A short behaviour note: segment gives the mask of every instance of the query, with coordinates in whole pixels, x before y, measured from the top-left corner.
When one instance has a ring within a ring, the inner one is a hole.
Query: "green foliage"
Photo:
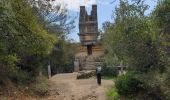
[[[16,65],[15,64],[18,60],[16,56],[17,55],[4,55],[6,56],[1,56],[0,59],[3,64],[7,66],[5,67],[9,67],[6,69],[10,69],[7,71],[11,72],[15,72],[16,70],[15,71]],[[2,70],[4,70],[3,68]]]
[[[74,68],[73,69],[74,65],[74,58],[76,51],[76,44],[70,43],[69,41],[63,40],[59,40],[57,44],[55,46],[56,50],[55,48],[50,56],[50,62],[52,70],[52,74],[60,73],[64,73],[73,72]]]
[[[102,67],[102,76],[115,77],[118,75],[118,68],[114,67]]]
[[[33,92],[37,95],[42,96],[40,97],[45,96],[46,96],[48,92],[49,88],[48,89],[49,86],[48,81],[46,77],[37,77],[35,84],[32,86]]]
[[[107,100],[119,100],[120,96],[115,88],[111,88],[113,89],[108,90],[106,94],[107,96]]]
[[[156,27],[157,26],[158,26],[157,29],[158,27],[158,32],[160,32],[166,34],[168,33],[169,35],[170,29],[169,31],[170,23],[169,25],[170,19],[170,13],[169,15],[170,7],[170,1],[168,0],[159,0],[158,3],[158,4],[154,12],[153,13]]]
[[[18,71],[9,75],[9,77],[11,80],[13,82],[19,85],[25,84],[26,85],[27,85],[35,81],[36,80],[35,77],[30,77],[30,74],[27,72],[22,70],[18,70]]]
[[[169,82],[167,77],[169,76],[169,68],[170,64],[169,66],[170,58],[169,60],[170,54],[169,50],[170,44],[168,43],[170,43],[169,39],[170,35],[169,34],[170,31],[168,27],[170,26],[169,22],[170,22],[169,16],[170,4],[169,0],[160,0],[152,15],[155,28],[156,28],[156,29],[155,33],[156,31],[159,35],[160,34],[161,41],[160,48],[161,62],[162,60],[161,65],[165,67],[164,68],[161,74],[158,75],[162,77],[161,78],[157,80],[162,80],[158,82],[160,83],[156,85],[157,87],[152,90],[154,90],[153,93],[155,93],[155,94],[159,92],[160,93],[158,94],[163,95],[164,99],[167,98],[165,99],[169,100],[170,91],[168,90],[170,90],[169,85],[166,84],[169,84],[170,83],[170,82]],[[160,96],[161,98],[162,98],[162,96]],[[158,92],[154,92],[157,91],[158,91]],[[152,86],[151,88],[153,88]]]
[[[51,65],[52,73],[53,75],[57,73],[70,72],[74,71],[73,70],[73,62],[75,51],[75,45],[71,43],[72,42],[67,39],[66,39],[68,34],[70,33],[75,26],[74,23],[75,18],[73,16],[69,16],[69,13],[65,6],[60,7],[62,6],[60,4],[56,5],[54,5],[50,2],[55,2],[55,0],[51,1],[47,1],[45,2],[41,0],[36,0],[38,1],[32,0],[28,0],[29,4],[31,4],[33,8],[34,11],[38,17],[38,22],[46,29],[48,33],[55,35],[57,37],[58,41],[55,45],[51,54],[46,59],[46,63],[45,67],[49,64]],[[55,8],[57,9],[52,9]]]
[[[74,27],[75,29],[75,24],[74,26],[75,21],[75,17],[71,16],[69,16],[69,11],[65,8],[67,7],[60,4],[55,4],[57,5],[52,4],[57,0],[47,1],[45,2],[41,0],[36,0],[38,1],[32,0],[27,0],[33,8],[36,13],[37,17],[38,15],[38,20],[49,33],[53,33],[53,34],[57,35],[58,38],[62,39],[63,36],[65,36],[71,32]]]
[[[120,7],[116,9],[116,13],[115,14],[116,16],[114,25],[108,28],[106,32],[104,43],[107,52],[107,56],[109,60],[114,60],[109,62],[113,62],[112,65],[115,61],[119,63],[123,61],[123,65],[128,66],[131,68],[138,70],[145,71],[149,68],[156,67],[159,59],[158,49],[157,47],[158,41],[154,41],[157,39],[154,39],[155,35],[156,34],[153,34],[149,18],[144,16],[144,14],[143,14],[147,8],[147,6],[142,3],[136,4],[130,4],[126,2],[122,1],[120,2]]]
[[[56,37],[53,35],[48,34],[46,30],[44,30],[42,26],[38,23],[37,18],[32,10],[32,8],[27,4],[26,0],[1,0],[0,3],[0,55],[0,70],[0,75],[8,77],[18,83],[18,81],[23,82],[33,75],[38,75],[39,72],[41,68],[44,64],[44,60],[51,52],[55,42],[56,42]]]
[[[161,48],[164,52],[165,51],[166,56],[169,57],[170,55],[169,49],[170,47],[170,40],[169,42],[170,34],[170,28],[169,30],[170,24],[169,25],[170,21],[170,13],[169,15],[170,7],[170,1],[168,0],[160,0],[158,3],[158,4],[155,10],[152,15],[153,15],[154,24],[156,28],[156,31],[159,35],[160,33],[161,42],[161,46],[164,46]]]
[[[133,95],[137,93],[140,89],[141,87],[140,88],[141,82],[135,78],[135,76],[134,72],[129,72],[126,74],[118,77],[115,83],[116,88],[118,89],[118,93],[122,95]]]
[[[144,4],[144,0],[135,0],[130,3],[126,0],[120,0],[120,7],[116,8],[115,17],[115,23],[108,26],[106,24],[105,27],[104,44],[106,51],[106,62],[107,66],[115,66],[120,65],[121,61],[124,66],[128,66],[128,71],[136,71],[139,72],[131,75],[127,74],[119,77],[116,83],[116,87],[121,95],[132,96],[138,100],[148,99],[149,100],[169,100],[170,89],[169,83],[169,77],[170,48],[169,42],[170,13],[169,15],[170,7],[170,0],[162,0],[158,1],[158,4],[155,9],[151,14],[152,15],[145,16],[145,12],[148,6]],[[137,85],[140,84],[140,87]]]
[[[8,56],[4,56],[2,60],[2,62],[6,63],[4,64],[10,64],[8,65],[15,66],[13,64],[17,61],[19,60],[17,59],[16,55],[6,55]]]
[[[166,99],[169,100],[170,96],[170,84],[169,86],[170,80],[170,75],[169,77],[170,72],[170,68],[168,67],[167,69],[167,73],[165,73],[164,79],[161,85],[163,85],[161,87],[161,91],[162,89],[164,96],[165,94]],[[169,64],[170,64],[169,62],[168,66],[169,66],[170,66]]]

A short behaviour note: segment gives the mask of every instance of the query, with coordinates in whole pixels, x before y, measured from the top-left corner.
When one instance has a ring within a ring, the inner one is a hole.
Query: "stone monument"
[[[92,10],[90,15],[87,14],[87,10],[86,12],[85,6],[80,6],[80,10],[79,25],[79,32],[78,34],[80,39],[81,45],[80,44],[78,48],[77,46],[79,52],[75,55],[74,69],[77,73],[77,70],[80,74],[81,76],[82,74],[81,71],[89,73],[90,70],[90,73],[93,69],[93,73],[95,71],[96,67],[96,65],[101,64],[103,61],[103,57],[104,51],[102,45],[103,44],[97,43],[97,39],[99,34],[98,29],[97,9],[97,5],[92,5]]]
[[[98,27],[97,12],[97,5],[92,5],[92,8],[91,15],[88,15],[86,10],[85,7],[86,6],[80,6],[80,10],[79,25],[79,32],[78,34],[80,38],[80,41],[82,45],[87,47],[87,53],[88,55],[92,55],[92,48],[96,43],[98,35]]]

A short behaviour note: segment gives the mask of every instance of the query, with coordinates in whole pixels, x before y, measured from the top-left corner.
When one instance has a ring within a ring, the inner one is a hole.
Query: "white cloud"
[[[72,11],[77,11],[75,12],[79,11],[79,7],[82,6],[90,7],[92,4],[96,4],[97,3],[96,0],[57,0],[53,3],[56,4],[60,4],[67,7],[67,9],[71,10]]]

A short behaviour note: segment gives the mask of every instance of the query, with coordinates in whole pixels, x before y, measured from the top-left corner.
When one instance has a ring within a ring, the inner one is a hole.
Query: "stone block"
[[[83,70],[85,71],[80,71],[77,76],[77,79],[87,79],[91,77],[95,76],[96,72],[95,70],[89,70],[91,71],[87,70],[89,71]]]

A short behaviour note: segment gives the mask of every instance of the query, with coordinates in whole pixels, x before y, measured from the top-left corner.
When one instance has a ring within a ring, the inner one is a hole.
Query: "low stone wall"
[[[104,56],[103,58],[104,53],[100,51],[97,51],[95,52],[91,55],[88,56],[86,53],[87,52],[81,52],[76,54],[75,58],[74,65],[75,72],[83,70],[95,70],[97,65],[100,64],[104,63],[103,62],[103,60]]]
[[[85,71],[79,71],[78,76],[77,74],[77,79],[87,79],[92,77],[96,75],[96,71],[94,70],[87,71],[83,70]]]

